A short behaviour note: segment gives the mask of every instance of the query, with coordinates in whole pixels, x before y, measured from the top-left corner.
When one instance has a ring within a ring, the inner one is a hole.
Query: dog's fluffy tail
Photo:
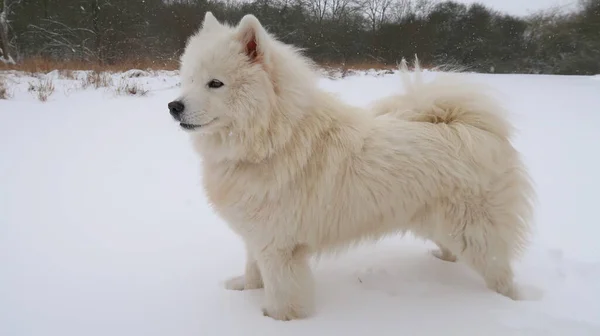
[[[471,126],[491,133],[504,139],[510,138],[513,131],[502,105],[494,99],[490,88],[486,87],[480,83],[471,83],[458,74],[450,72],[438,73],[431,81],[425,81],[424,74],[420,67],[418,59],[415,59],[413,77],[408,69],[407,63],[404,59],[400,66],[400,72],[405,92],[404,94],[388,97],[375,103],[374,110],[376,115],[392,114],[404,120],[419,122],[442,123],[458,126]]]

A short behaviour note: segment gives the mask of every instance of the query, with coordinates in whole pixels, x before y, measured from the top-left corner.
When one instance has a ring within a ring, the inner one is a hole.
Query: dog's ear
[[[214,15],[209,11],[208,10],[205,14],[203,23],[202,24],[202,30],[207,31],[209,31],[215,28],[220,26],[220,24]]]
[[[247,13],[241,20],[238,26],[236,35],[238,40],[241,42],[244,47],[245,54],[254,62],[266,62],[267,54],[266,55],[267,33],[257,18],[253,15]]]

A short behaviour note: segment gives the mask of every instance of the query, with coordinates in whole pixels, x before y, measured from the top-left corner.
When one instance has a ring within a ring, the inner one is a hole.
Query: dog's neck
[[[308,134],[307,130],[322,132],[322,128],[327,127],[332,122],[324,120],[315,121],[316,114],[312,112],[310,107],[308,111],[303,111],[299,118],[289,118],[289,111],[285,111],[276,106],[270,114],[271,118],[263,124],[256,124],[227,128],[217,133],[193,136],[193,143],[196,149],[207,163],[218,164],[234,164],[238,163],[259,164],[276,156],[278,152],[291,147],[297,147],[294,142],[301,142],[306,146],[316,134]]]

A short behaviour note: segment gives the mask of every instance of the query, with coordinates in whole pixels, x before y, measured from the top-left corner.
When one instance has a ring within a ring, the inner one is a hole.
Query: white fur
[[[518,296],[513,280],[511,263],[525,248],[534,193],[518,153],[510,144],[511,129],[500,106],[479,85],[466,83],[456,74],[439,76],[429,84],[419,77],[412,81],[403,64],[406,93],[376,101],[370,110],[353,107],[317,87],[318,76],[312,63],[291,46],[283,44],[270,35],[253,15],[246,15],[236,27],[221,24],[208,12],[201,30],[190,38],[182,58],[182,101],[186,105],[181,122],[200,126],[190,133],[195,148],[202,158],[205,191],[214,209],[244,241],[247,249],[246,273],[227,282],[227,288],[238,290],[265,288],[264,314],[280,320],[308,317],[314,310],[314,285],[309,262],[310,256],[343,250],[360,241],[376,240],[388,235],[409,232],[437,243],[441,249],[435,255],[446,260],[461,259],[482,275],[490,289],[514,299]],[[218,79],[226,85],[217,89],[206,86],[211,79]]]

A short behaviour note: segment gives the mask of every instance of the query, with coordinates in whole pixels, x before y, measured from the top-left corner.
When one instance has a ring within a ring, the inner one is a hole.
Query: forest
[[[156,64],[177,62],[188,37],[198,29],[206,11],[212,11],[219,20],[235,25],[244,14],[251,13],[257,16],[268,30],[283,41],[303,48],[306,55],[323,64],[351,66],[356,65],[393,66],[403,58],[412,59],[416,54],[425,66],[451,65],[478,72],[587,75],[600,73],[600,0],[580,0],[575,11],[564,11],[558,8],[520,17],[506,14],[480,4],[467,5],[451,1],[417,0],[256,0],[252,1],[170,0],[0,0],[0,63],[17,64],[31,58],[110,65],[135,60],[145,60]]]

